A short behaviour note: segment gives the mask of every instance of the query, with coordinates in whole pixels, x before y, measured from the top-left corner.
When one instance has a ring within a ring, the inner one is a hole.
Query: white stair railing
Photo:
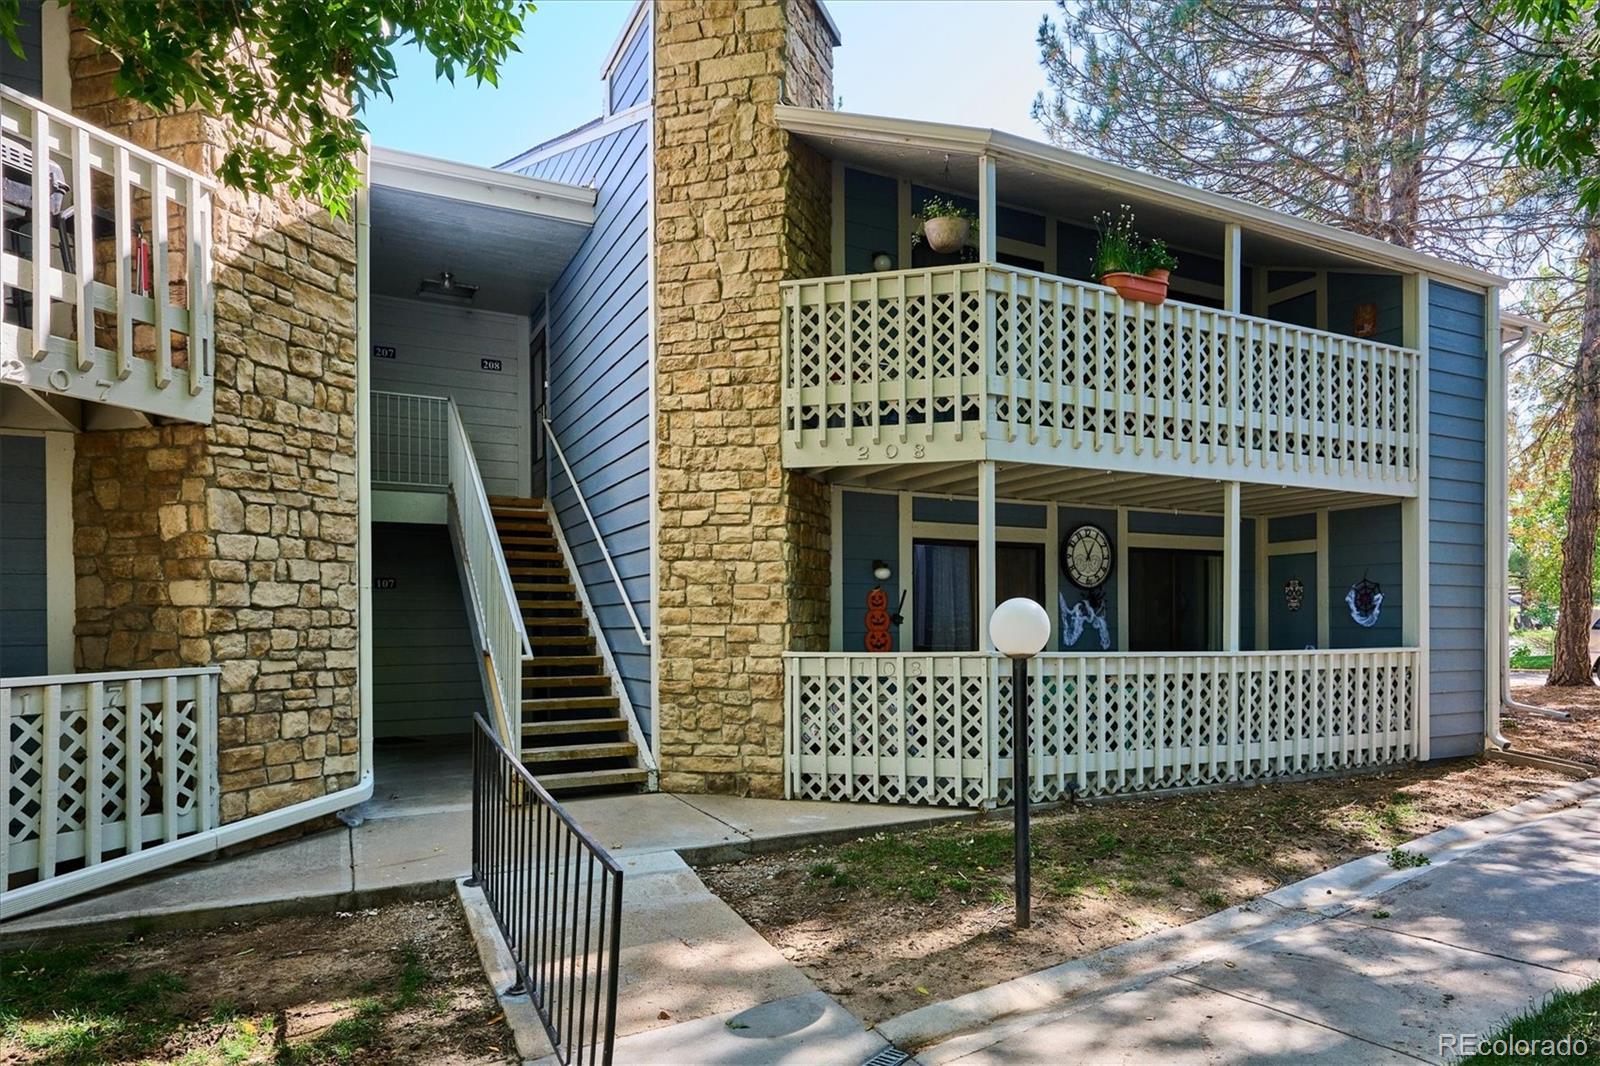
[[[451,469],[449,459],[449,400],[444,397],[383,391],[372,391],[372,480],[375,485],[393,488],[443,490],[450,485]]]
[[[60,897],[59,879],[70,874],[81,891],[163,863],[162,853],[219,825],[216,707],[219,667],[0,679],[0,918],[41,904],[41,897]]]
[[[459,409],[453,399],[448,401],[447,435],[451,522],[466,569],[476,622],[487,663],[495,722],[502,742],[513,751],[521,751],[521,697],[524,660],[532,657],[532,651],[496,527],[490,504]]]

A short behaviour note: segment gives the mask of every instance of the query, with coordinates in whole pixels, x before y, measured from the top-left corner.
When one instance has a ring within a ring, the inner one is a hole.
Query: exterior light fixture
[[[1050,619],[1043,607],[1028,597],[1016,597],[999,604],[991,616],[990,635],[996,648],[1012,659],[1013,749],[1013,793],[1015,860],[1016,928],[1029,928],[1031,883],[1029,828],[1030,801],[1029,782],[1029,706],[1027,661],[1044,649],[1050,638]]]
[[[872,568],[872,573],[874,578],[879,581],[886,581],[890,579],[893,572],[889,564],[883,560],[879,559],[873,561]]]
[[[442,271],[437,278],[424,277],[419,282],[416,295],[449,300],[472,302],[480,286],[461,283],[450,271]]]
[[[874,251],[871,256],[871,265],[873,270],[877,272],[885,272],[893,270],[895,266],[894,256],[885,251]]]

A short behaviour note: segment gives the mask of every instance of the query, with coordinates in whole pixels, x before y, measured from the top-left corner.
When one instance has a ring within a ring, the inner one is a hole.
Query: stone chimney
[[[828,633],[829,499],[825,485],[782,469],[780,448],[780,280],[829,273],[831,175],[829,162],[776,126],[775,104],[831,108],[833,27],[815,0],[662,0],[654,5],[654,225],[658,537],[658,707],[662,788],[776,796],[783,793],[783,651],[826,649]]]

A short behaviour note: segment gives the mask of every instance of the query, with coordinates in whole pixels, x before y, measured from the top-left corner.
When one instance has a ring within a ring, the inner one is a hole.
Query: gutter
[[[1521,712],[1570,721],[1572,717],[1566,712],[1516,701],[1511,696],[1509,675],[1510,642],[1504,586],[1504,576],[1508,562],[1504,511],[1508,505],[1509,451],[1503,443],[1504,431],[1503,426],[1495,439],[1499,441],[1499,461],[1494,467],[1498,508],[1494,530],[1498,564],[1485,582],[1495,591],[1488,621],[1498,636],[1498,660],[1494,665],[1498,678],[1498,700],[1486,697],[1484,731],[1486,750],[1505,752],[1513,749],[1513,743],[1501,733],[1500,713],[1507,708]],[[1507,409],[1508,393],[1505,366],[1510,357],[1527,344],[1540,329],[1528,322],[1517,321],[1520,331],[1515,340],[1500,347],[1497,369],[1499,378],[1497,391],[1493,393],[1502,421]],[[1501,319],[1497,318],[1494,327],[1498,331]]]

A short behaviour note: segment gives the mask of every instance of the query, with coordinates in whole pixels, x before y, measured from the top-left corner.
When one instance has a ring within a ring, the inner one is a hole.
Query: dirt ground
[[[1513,679],[1511,696],[1520,702],[1564,710],[1572,715],[1571,722],[1507,708],[1503,715],[1502,731],[1515,749],[1561,757],[1600,766],[1600,687],[1554,688],[1538,684],[1520,684]]]
[[[236,924],[205,932],[164,932],[114,943],[10,951],[0,956],[0,1063],[177,1063],[187,1066],[216,1063],[488,1064],[514,1061],[514,1044],[488,985],[456,901],[444,900],[401,903],[364,911]]]
[[[1370,775],[1068,807],[1036,816],[1033,825],[1033,926],[1020,934],[1011,928],[1014,905],[1009,817],[997,818],[811,849],[702,869],[704,882],[822,987],[866,1020],[875,1021],[1187,922],[1354,858],[1395,848],[1420,835],[1490,812],[1570,782],[1571,778],[1543,770],[1472,759]],[[1406,864],[1409,853],[1391,854],[1391,863]]]

